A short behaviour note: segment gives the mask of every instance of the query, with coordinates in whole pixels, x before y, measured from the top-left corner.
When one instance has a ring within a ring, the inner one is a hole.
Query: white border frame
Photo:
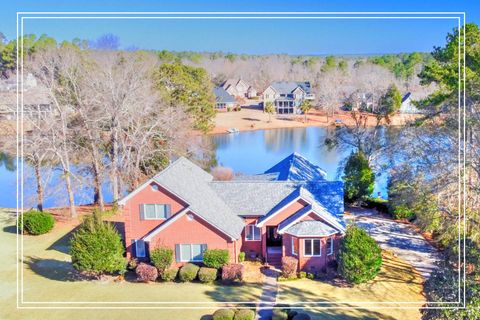
[[[459,180],[458,184],[459,198],[459,221],[462,221],[461,213],[463,213],[463,231],[466,230],[466,183],[465,167],[466,155],[465,148],[466,144],[465,129],[465,80],[466,76],[465,65],[465,34],[466,12],[460,12],[17,12],[16,28],[17,32],[17,76],[19,73],[19,53],[21,53],[21,73],[17,80],[17,155],[23,158],[23,75],[23,42],[19,46],[19,23],[22,37],[24,29],[24,19],[190,19],[324,19],[453,19],[458,21],[459,34],[463,31],[464,48],[463,53],[463,88],[461,84],[461,45],[459,36],[459,65],[458,122],[459,126],[458,141],[459,145],[458,156],[458,164]],[[90,302],[30,302],[24,301],[23,292],[23,264],[24,260],[23,251],[23,235],[19,236],[17,231],[17,309],[166,309],[210,309],[231,304],[242,305],[269,305],[274,308],[277,302],[134,302],[102,302],[98,301]],[[458,267],[459,281],[463,273],[463,301],[462,299],[460,281],[458,291],[458,302],[372,302],[368,301],[352,302],[363,306],[352,306],[320,307],[321,304],[341,305],[348,302],[300,302],[280,301],[280,303],[311,305],[291,308],[346,309],[398,309],[456,309],[465,308],[466,304],[465,271],[465,262],[462,268]],[[23,195],[24,170],[23,166],[24,162],[17,157],[17,218],[21,216],[24,208]],[[211,304],[207,307],[171,306],[140,306],[140,304]],[[64,304],[77,304],[77,306],[45,306],[53,303]],[[465,232],[463,232],[463,261],[465,261]],[[457,306],[428,306],[435,303],[442,304],[457,304]],[[459,247],[462,248],[461,228],[459,224]],[[101,303],[112,306],[87,306],[91,303]],[[458,261],[461,266],[462,249],[458,251]],[[381,304],[381,306],[370,306],[364,307],[363,304]],[[384,304],[404,304],[404,306],[388,306]],[[119,304],[129,304],[138,304],[134,306],[119,306]],[[42,306],[24,306],[27,304],[42,304]],[[251,308],[237,305],[235,308]],[[463,89],[463,105],[461,93]],[[57,16],[62,14],[72,16]],[[20,94],[20,84],[22,89]],[[461,111],[463,106],[463,115]],[[463,133],[463,142],[461,137]]]

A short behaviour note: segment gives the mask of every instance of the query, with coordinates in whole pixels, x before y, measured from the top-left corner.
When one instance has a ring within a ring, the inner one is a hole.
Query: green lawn
[[[395,319],[404,320],[420,319],[421,315],[418,308],[423,305],[426,300],[422,293],[423,292],[422,277],[408,264],[384,251],[383,256],[384,261],[381,271],[374,280],[368,283],[351,287],[346,285],[336,284],[313,280],[305,279],[284,282],[280,282],[278,301],[329,302],[324,305],[331,309],[308,309],[313,319],[380,319],[391,320]],[[357,302],[376,302],[374,301],[391,302],[388,308],[378,308],[379,304],[376,304],[375,308],[363,309],[356,309],[366,305]],[[399,307],[408,305],[411,309],[400,309]],[[411,304],[393,303],[393,302],[415,302]],[[334,305],[330,302],[339,302]],[[339,309],[333,309],[336,305]]]
[[[152,302],[163,301],[167,304],[178,301],[191,301],[186,305],[175,305],[177,309],[74,309],[28,309],[16,310],[16,245],[15,220],[4,210],[0,209],[0,249],[3,253],[3,260],[0,266],[0,302],[0,319],[16,320],[31,319],[125,319],[142,317],[148,319],[176,319],[195,320],[212,313],[217,307],[208,307],[200,302],[243,301],[258,302],[261,292],[261,284],[253,282],[242,286],[220,286],[195,283],[155,283],[147,284],[125,281],[119,282],[109,281],[79,281],[74,279],[68,251],[68,236],[75,224],[57,224],[51,233],[36,237],[24,235],[24,261],[21,265],[24,274],[23,301],[45,302],[54,301],[79,302],[113,302],[117,301],[140,302]],[[309,279],[286,282],[280,282],[277,302],[294,301],[305,301],[348,302],[335,309],[308,309],[315,319],[395,319],[408,320],[421,318],[418,308],[424,301],[421,277],[408,265],[387,253],[384,257],[385,261],[382,271],[375,281],[361,286],[347,287]],[[360,307],[354,301],[419,301],[415,308],[405,310],[395,309],[347,309],[343,307]],[[249,277],[255,281],[262,277],[252,271]],[[128,307],[137,306],[148,307],[152,304],[127,304]],[[192,306],[203,307],[207,309],[188,309]]]
[[[153,283],[147,284],[124,281],[115,283],[112,279],[105,281],[79,281],[74,279],[68,251],[68,235],[74,225],[58,224],[51,233],[37,237],[29,236],[24,236],[24,260],[22,268],[24,275],[23,301],[46,302],[56,301],[79,302],[113,302],[118,301],[133,302],[155,302],[160,301],[167,302],[166,306],[175,306],[180,308],[174,309],[149,309],[145,310],[131,309],[114,310],[110,309],[98,309],[94,310],[80,309],[75,310],[67,309],[48,310],[16,309],[16,244],[15,221],[4,211],[0,211],[0,248],[3,253],[3,262],[0,266],[1,283],[0,298],[2,302],[0,309],[0,319],[65,319],[69,318],[82,319],[106,318],[111,319],[122,319],[137,318],[140,311],[142,317],[156,319],[199,319],[203,316],[211,313],[218,308],[205,305],[200,302],[249,301],[258,301],[261,293],[261,284],[251,283],[240,286],[230,286],[208,285],[197,283]],[[167,304],[179,301],[192,301],[187,306]],[[188,306],[200,306],[208,309],[188,309]],[[125,304],[131,307],[139,304]],[[141,306],[153,306],[141,303]]]

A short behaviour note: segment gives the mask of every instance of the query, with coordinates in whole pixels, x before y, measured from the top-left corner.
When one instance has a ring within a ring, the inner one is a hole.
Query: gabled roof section
[[[300,190],[301,198],[311,204],[313,211],[320,214],[323,219],[334,227],[343,232],[345,231],[346,227],[345,222],[343,218],[344,208],[343,187],[343,183],[339,181],[326,181],[322,182],[318,181],[319,182],[310,182],[305,184]]]
[[[343,233],[346,227],[343,217],[344,206],[343,205],[343,183],[336,181],[332,182],[328,181],[316,181],[318,182],[299,183],[298,187],[289,195],[275,206],[272,210],[258,220],[257,225],[261,225],[275,215],[282,209],[294,201],[301,199],[310,204],[285,220],[287,224],[297,220],[305,214],[312,211],[322,218],[326,222],[338,230]],[[305,208],[312,207],[309,209]]]
[[[321,221],[311,220],[309,221],[301,221],[288,228],[285,232],[291,235],[299,237],[325,237],[333,235],[340,232]]]
[[[257,224],[261,226],[265,221],[269,219],[277,213],[283,208],[287,206],[297,200],[300,199],[300,188],[298,185],[291,193],[282,200],[275,205],[269,212],[262,217],[258,219]]]
[[[190,161],[183,157],[181,157],[164,170],[155,176],[153,180],[189,204],[189,208],[203,219],[234,239],[238,239],[243,229],[243,220],[233,213],[231,209],[220,199],[215,191],[210,188],[209,183],[213,180],[213,176],[208,173]]]
[[[266,171],[265,170],[265,174],[272,174],[277,173],[278,175],[277,180],[281,180],[300,181],[312,181],[325,180],[326,176],[326,172],[318,166],[312,163],[298,153],[295,152],[290,155]]]
[[[216,101],[216,103],[233,103],[235,102],[235,98],[228,93],[224,88],[220,87],[215,87],[214,89],[214,93]]]
[[[307,94],[311,94],[311,87],[310,82],[306,81],[301,82],[291,81],[276,81],[271,83],[270,87],[271,87],[279,94],[289,94],[293,93],[293,91],[299,87]]]
[[[244,180],[234,180],[232,181],[215,181],[210,183],[211,188],[216,191],[217,195],[238,215],[243,216],[263,216],[273,209],[281,201],[298,188],[296,183],[280,181]]]

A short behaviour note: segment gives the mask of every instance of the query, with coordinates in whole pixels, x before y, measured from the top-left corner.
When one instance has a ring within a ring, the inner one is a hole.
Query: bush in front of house
[[[212,320],[233,320],[235,315],[235,311],[231,309],[221,309],[217,310],[213,313]]]
[[[24,213],[18,217],[18,227],[21,232],[26,232],[32,235],[39,235],[44,234],[50,231],[54,227],[55,221],[53,216],[51,213],[38,211],[34,210],[31,210]]]
[[[214,268],[218,269],[229,263],[230,259],[228,250],[224,249],[207,249],[204,253],[203,258],[203,262],[207,267]]]
[[[191,263],[188,263],[181,267],[178,273],[179,279],[182,282],[189,282],[195,280],[199,271],[200,267],[196,265]]]
[[[227,282],[239,281],[243,281],[244,275],[244,265],[240,264],[229,264],[222,267],[222,276],[221,274],[222,281]]]
[[[134,258],[133,258],[129,260],[127,264],[127,269],[133,271],[135,270],[138,265],[138,259]]]
[[[255,320],[255,316],[256,316],[254,311],[249,309],[239,309],[235,311],[234,320]]]
[[[307,273],[303,271],[302,271],[298,273],[298,278],[303,279],[307,278]]]
[[[213,268],[201,267],[198,273],[198,278],[200,282],[205,283],[211,283],[215,281],[217,279],[218,269]]]
[[[355,226],[349,226],[343,239],[342,240],[339,252],[339,272],[349,283],[359,284],[374,279],[380,270],[382,263],[382,259],[381,250],[379,246],[372,237],[367,234],[365,230]]]
[[[155,281],[158,277],[158,271],[156,267],[145,263],[141,263],[136,267],[135,271],[137,276],[137,280],[141,282],[146,282]]]
[[[240,252],[238,256],[238,259],[239,263],[244,262],[246,257],[246,253],[244,252]]]
[[[170,267],[173,261],[173,250],[169,248],[164,247],[160,247],[152,250],[151,249],[150,255],[150,259],[153,264],[159,271],[161,273],[165,270]]]
[[[277,308],[276,308],[272,310],[272,320],[288,320],[288,314],[285,310]]]
[[[94,215],[85,217],[84,221],[80,226],[78,230],[73,233],[70,242],[70,252],[73,266],[79,271],[92,273],[98,275],[104,273],[108,273],[121,272],[125,271],[126,265],[126,261],[123,256],[124,248],[121,238],[118,232],[112,224],[102,220],[101,215],[93,213]]]
[[[295,258],[290,256],[283,256],[281,262],[281,268],[283,277],[288,278],[297,277],[298,259]]]
[[[160,274],[160,278],[164,281],[175,281],[175,280],[177,277],[179,270],[180,269],[176,267],[172,267],[165,270],[161,273]]]

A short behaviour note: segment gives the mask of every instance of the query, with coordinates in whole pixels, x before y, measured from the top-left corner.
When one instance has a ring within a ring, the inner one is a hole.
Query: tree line
[[[31,47],[24,59],[24,74],[30,73],[35,77],[50,99],[53,109],[51,113],[29,116],[24,114],[26,126],[31,128],[23,137],[23,149],[24,159],[33,169],[36,182],[37,208],[43,210],[46,172],[60,170],[69,204],[71,217],[76,217],[75,194],[76,185],[88,180],[94,191],[93,201],[103,210],[105,203],[102,187],[106,181],[110,182],[114,204],[127,191],[132,190],[143,181],[168,165],[170,159],[182,155],[192,157],[200,154],[208,158],[208,148],[204,148],[192,133],[196,130],[205,131],[211,129],[214,112],[214,100],[210,78],[204,69],[176,63],[169,64],[161,63],[157,55],[145,51],[94,50],[72,42],[57,43],[40,37]],[[83,171],[74,170],[75,164],[82,164]],[[14,150],[14,146],[5,142],[5,149]]]

